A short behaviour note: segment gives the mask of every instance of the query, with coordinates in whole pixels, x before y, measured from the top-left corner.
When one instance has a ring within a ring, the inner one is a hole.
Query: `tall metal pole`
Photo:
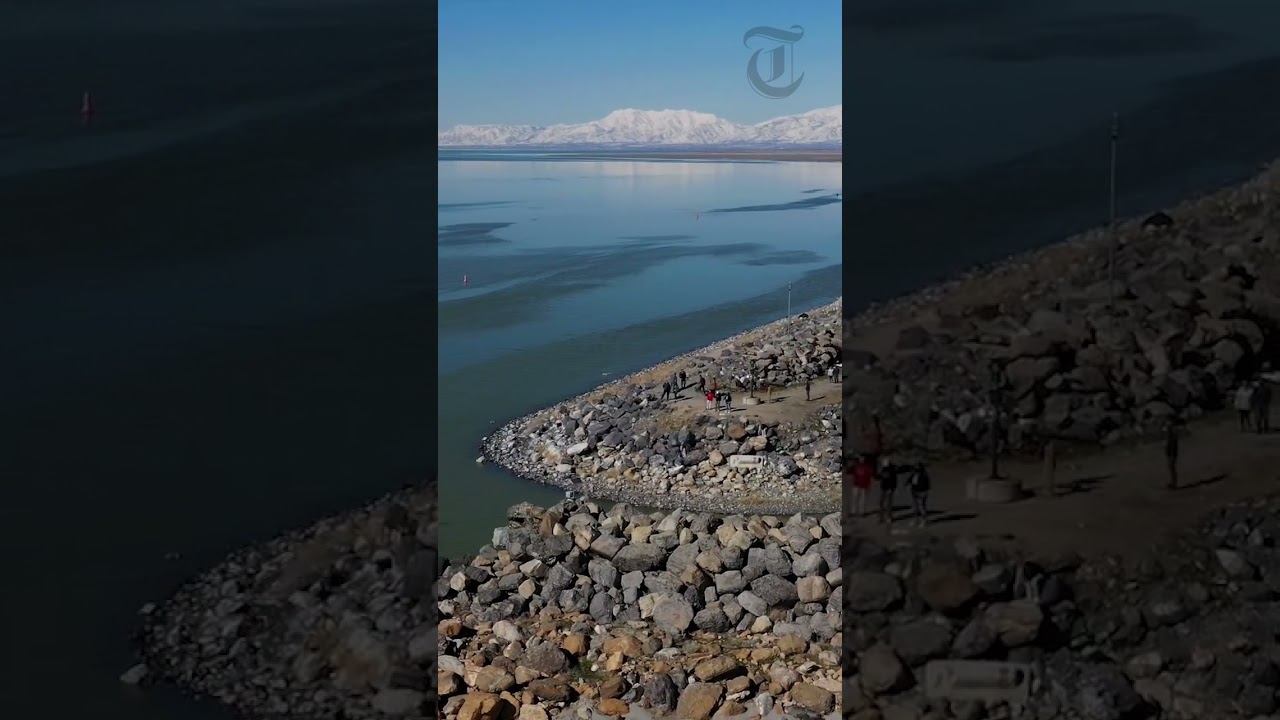
[[[1117,247],[1116,226],[1117,186],[1117,157],[1119,134],[1119,122],[1117,113],[1113,113],[1110,138],[1110,179],[1108,229],[1109,239],[1108,268],[1108,309],[1114,312],[1115,284],[1115,260]]]
[[[787,302],[787,317],[790,318],[791,316],[791,300],[792,284],[790,281],[788,285]]]
[[[1001,370],[999,364],[994,360],[989,364],[990,382],[989,396],[990,408],[990,437],[991,441],[990,450],[990,479],[994,480],[999,479],[998,465],[999,443],[999,394],[1001,377],[1000,376]]]

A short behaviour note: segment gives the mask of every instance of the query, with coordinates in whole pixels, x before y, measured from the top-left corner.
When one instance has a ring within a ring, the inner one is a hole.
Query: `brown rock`
[[[927,565],[921,572],[917,581],[917,592],[929,607],[937,611],[949,613],[959,611],[965,608],[978,597],[980,590],[973,582],[966,571],[959,566],[946,564]]]
[[[716,681],[725,678],[741,669],[741,665],[731,657],[722,655],[701,661],[695,667],[692,674],[700,680],[706,682]]]
[[[603,644],[603,651],[610,654],[615,653],[621,653],[624,657],[631,658],[643,657],[645,654],[642,643],[635,637],[630,635],[607,638]]]
[[[628,713],[630,709],[629,705],[624,701],[614,698],[607,698],[600,701],[597,706],[597,711],[607,716],[616,717],[621,717]]]
[[[829,691],[812,684],[801,682],[791,688],[790,695],[792,701],[804,708],[821,715],[831,712],[835,707],[835,695]]]
[[[618,675],[613,675],[604,680],[599,687],[599,693],[601,698],[613,698],[620,697],[628,688],[626,680]]]
[[[713,714],[717,717],[733,717],[741,715],[747,712],[747,708],[740,703],[731,700],[726,702]]]
[[[1006,603],[995,603],[987,608],[984,621],[995,632],[1006,647],[1013,648],[1034,642],[1038,636],[1043,620],[1043,612],[1038,604],[1029,601],[1022,600]]]
[[[906,675],[906,669],[890,646],[883,644],[877,644],[860,655],[859,662],[859,670],[863,688],[873,694],[882,694],[893,691],[902,685]]]
[[[902,589],[897,577],[882,573],[864,571],[851,573],[846,576],[843,586],[845,609],[857,612],[876,612],[886,610],[898,603],[902,597]]]
[[[776,649],[785,656],[804,653],[808,650],[808,643],[801,638],[794,636],[788,635],[777,638]]]
[[[676,710],[678,720],[706,720],[712,716],[723,694],[723,689],[719,684],[701,683],[693,683],[686,687],[679,697]]]
[[[488,666],[479,669],[475,675],[473,685],[477,690],[487,693],[499,693],[512,687],[515,683],[515,679],[512,674],[496,666]]]
[[[601,663],[606,672],[616,672],[624,666],[625,662],[623,655],[619,652],[615,652],[603,656]]]
[[[521,706],[518,720],[549,720],[549,715],[546,710],[537,705],[526,704]]]
[[[774,648],[755,648],[751,650],[750,655],[751,660],[760,663],[766,662],[776,657],[778,653]]]
[[[566,652],[575,657],[580,657],[586,654],[589,648],[589,641],[583,633],[571,633],[563,638],[561,642],[561,646]]]
[[[463,634],[464,626],[461,620],[454,618],[442,620],[438,623],[438,632],[441,637],[452,638],[458,638]]]
[[[546,678],[533,681],[526,687],[534,696],[542,700],[561,702],[569,701],[572,697],[573,691],[565,682],[552,678]]]
[[[451,672],[443,670],[438,670],[437,691],[440,696],[446,696],[456,694],[461,688],[461,684],[457,675]]]
[[[463,697],[463,701],[457,716],[459,720],[500,720],[506,705],[498,695],[485,692],[472,692]]]

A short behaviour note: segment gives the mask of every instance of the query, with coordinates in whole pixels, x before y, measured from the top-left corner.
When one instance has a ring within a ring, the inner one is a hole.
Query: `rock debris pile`
[[[556,406],[509,423],[483,442],[484,456],[526,478],[583,492],[586,496],[632,502],[653,507],[684,507],[720,512],[826,512],[838,508],[842,423],[838,403],[816,404],[804,418],[790,421],[740,419],[714,409],[678,415],[673,406],[697,395],[696,378],[716,379],[720,388],[731,388],[739,407],[748,402],[749,392],[733,384],[750,385],[754,376],[758,395],[769,393],[765,385],[781,388],[828,382],[828,370],[841,360],[840,302],[790,320],[775,323],[677,359]],[[690,384],[676,400],[662,400],[661,385],[683,370]]]
[[[575,710],[588,708],[608,716],[623,716],[634,708],[696,720],[776,709],[792,713],[831,714],[840,704],[840,587],[842,581],[839,516],[778,518],[709,515],[684,511],[644,514],[621,503],[604,512],[594,504],[565,501],[546,510],[525,504],[512,509],[510,526],[495,531],[493,543],[468,562],[451,565],[439,580],[439,687],[446,717],[485,720],[517,716],[523,718],[578,717]]]
[[[967,539],[887,547],[865,539],[845,536],[844,716],[858,720],[906,719],[921,720],[1002,718],[1104,720],[1159,718],[1166,720],[1233,720],[1276,716],[1280,684],[1280,553],[1280,501],[1270,499],[1232,505],[1217,512],[1199,528],[1170,540],[1152,560],[1130,565],[1113,558],[1084,561],[1072,555],[1024,559],[982,548]],[[922,688],[923,668],[930,659],[996,659],[1026,663],[1032,668],[1031,697],[1025,705],[926,698]]]
[[[139,638],[148,674],[228,704],[249,717],[314,719],[435,718],[436,583],[438,577],[436,491],[433,487],[391,495],[354,514],[323,521],[306,530],[238,553],[181,588],[172,599],[148,613]]]
[[[1280,351],[1280,168],[1273,168],[1249,182],[1179,206],[1164,216],[1169,222],[1127,223],[1119,227],[1114,287],[1108,283],[1108,233],[1097,230],[871,310],[846,326],[846,401],[861,424],[871,411],[880,411],[888,434],[901,444],[939,452],[987,447],[990,441],[989,389],[997,387],[1001,441],[1008,448],[1032,450],[1048,438],[1107,445],[1152,433],[1171,415],[1190,420],[1222,405],[1237,381],[1258,371]],[[992,378],[993,360],[1002,372]]]

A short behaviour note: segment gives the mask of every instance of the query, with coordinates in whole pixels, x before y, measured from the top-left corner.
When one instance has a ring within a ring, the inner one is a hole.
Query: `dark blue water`
[[[417,480],[434,470],[432,402],[434,229],[421,209],[431,186],[433,18],[421,3],[248,1],[173,3],[9,2],[0,2],[0,473],[0,557],[6,572],[0,596],[5,641],[0,652],[0,718],[221,718],[226,714],[161,690],[134,693],[116,679],[133,662],[129,639],[140,604],[163,599],[178,581],[238,547]],[[95,93],[98,115],[93,127],[83,127],[77,110],[84,90]]]
[[[1112,113],[1120,113],[1119,213],[1134,216],[1253,174],[1261,163],[1280,157],[1280,102],[1272,89],[1280,82],[1280,48],[1273,29],[1280,26],[1280,5],[1242,0],[1086,0],[1007,2],[997,0],[866,0],[847,15],[846,58],[852,94],[846,98],[846,264],[845,311],[854,314],[866,301],[900,294],[978,263],[992,261],[1107,222],[1109,129]]]

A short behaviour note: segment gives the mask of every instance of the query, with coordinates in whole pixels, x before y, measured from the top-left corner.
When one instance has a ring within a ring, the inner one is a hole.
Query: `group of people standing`
[[[875,458],[869,454],[857,455],[846,469],[847,480],[852,490],[853,512],[856,517],[866,516],[867,498],[873,485],[879,483],[878,513],[881,524],[892,525],[895,519],[895,500],[899,486],[905,486],[910,495],[915,524],[921,528],[927,523],[928,499],[931,488],[931,479],[923,462],[896,462],[889,458]]]
[[[675,399],[679,397],[679,393],[688,387],[688,375],[683,369],[677,373],[673,373],[670,377],[663,382],[661,399]],[[702,375],[698,375],[698,385],[700,393],[705,386],[705,379]]]
[[[720,411],[732,412],[732,396],[730,392],[724,391],[709,390],[705,393],[705,397],[707,404],[705,409]]]

